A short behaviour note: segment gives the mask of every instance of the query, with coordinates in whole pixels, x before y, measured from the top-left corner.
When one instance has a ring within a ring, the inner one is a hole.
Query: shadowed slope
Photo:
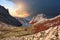
[[[0,21],[10,25],[17,26],[22,26],[22,25],[18,20],[11,16],[9,14],[8,10],[4,8],[4,7],[0,5]]]

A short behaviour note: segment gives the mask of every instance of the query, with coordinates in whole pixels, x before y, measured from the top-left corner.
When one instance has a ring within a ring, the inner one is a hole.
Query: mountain
[[[44,17],[44,14],[38,14],[37,16],[33,17],[31,21],[28,23],[35,25],[39,23],[42,23],[48,20],[48,19]]]
[[[60,39],[60,15],[57,16],[55,17],[50,19],[44,18],[47,19],[46,21],[44,20],[44,22],[39,20],[40,22],[34,25],[32,24],[34,26],[26,27],[26,26],[23,26],[23,27],[13,27],[11,26],[11,27],[7,27],[7,26],[6,27],[0,27],[0,37],[5,40],[5,39],[8,40],[9,39],[9,40],[13,40],[14,39],[14,40],[16,39],[16,40],[23,40],[23,38],[27,40],[27,39],[31,39],[31,40],[38,40],[39,38],[40,40],[59,40]],[[57,37],[59,38],[57,39]],[[2,26],[3,26],[3,25]],[[5,26],[5,25],[4,25]],[[58,28],[58,29],[57,29]],[[34,37],[34,38],[33,38]]]
[[[36,21],[34,22],[34,20],[33,20],[30,22],[35,27],[35,30],[37,32],[43,31],[49,29],[50,27],[55,27],[60,25],[60,15],[57,16],[53,18],[50,19],[43,18],[42,16],[40,17],[41,19],[40,19],[39,21]],[[40,20],[42,20],[41,22]],[[38,17],[37,17],[38,18]],[[41,17],[42,17],[42,18]],[[38,20],[38,19],[37,19]],[[39,22],[40,21],[40,22]]]
[[[8,9],[6,9],[2,6],[0,4],[0,22],[7,23],[5,24],[16,26],[22,26],[22,24],[15,18],[10,15]]]

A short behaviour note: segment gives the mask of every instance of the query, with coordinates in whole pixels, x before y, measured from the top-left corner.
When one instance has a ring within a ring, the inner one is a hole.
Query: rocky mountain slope
[[[52,27],[47,30],[43,31],[30,35],[23,36],[19,37],[15,37],[15,36],[3,38],[0,40],[60,40],[60,29],[59,27],[57,32],[57,27]],[[58,37],[57,35],[58,32]]]
[[[22,24],[15,18],[10,15],[8,9],[6,9],[2,6],[0,4],[0,21],[5,23],[9,25],[18,26],[22,26]]]
[[[34,21],[30,22],[32,25],[34,25],[34,27],[36,27],[36,31],[42,31],[42,30],[45,30],[51,27],[59,26],[60,25],[60,15],[56,16],[57,17],[51,18],[51,19],[48,19],[47,20],[42,18],[40,19],[41,22],[38,21],[38,22],[37,21],[34,23]],[[43,19],[43,20],[42,19]],[[41,20],[42,20],[42,21]],[[44,21],[44,22],[43,22]]]
[[[19,28],[15,27],[8,27],[0,29],[0,30],[2,34],[0,34],[1,36],[0,37],[2,37],[2,40],[60,40],[60,15],[57,16],[51,19],[49,19],[41,23],[40,22],[35,25],[31,24],[34,26],[26,27],[17,27]],[[22,31],[22,29],[23,29],[23,30]],[[32,30],[33,29],[35,30]],[[2,31],[3,31],[3,32],[2,33]],[[6,35],[6,33],[7,33],[7,34]],[[22,37],[22,35],[23,35],[23,36]],[[24,37],[24,35],[25,35],[25,36]]]

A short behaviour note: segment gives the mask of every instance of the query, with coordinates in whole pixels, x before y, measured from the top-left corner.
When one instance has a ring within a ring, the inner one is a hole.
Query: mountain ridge
[[[22,26],[22,24],[15,18],[10,15],[8,9],[6,9],[2,6],[0,4],[0,21],[9,25],[18,26]]]
[[[43,31],[49,29],[51,27],[55,27],[60,25],[60,15],[59,15],[55,17],[50,19],[45,20],[46,18],[40,22],[38,20],[38,24],[37,21],[33,22],[35,21],[31,21],[30,24],[32,24],[35,28],[36,32]],[[43,23],[43,21],[44,21],[44,22]],[[41,24],[41,22],[42,22],[42,23]]]

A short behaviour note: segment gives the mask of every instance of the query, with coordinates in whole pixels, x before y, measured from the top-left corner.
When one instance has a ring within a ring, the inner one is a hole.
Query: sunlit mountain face
[[[30,23],[30,24],[35,25],[33,26],[37,28],[35,30],[37,31],[35,32],[42,31],[49,29],[51,27],[57,27],[55,26],[59,27],[60,23],[60,15],[57,16],[53,18],[49,19],[45,18],[40,14],[38,15],[31,20]]]

